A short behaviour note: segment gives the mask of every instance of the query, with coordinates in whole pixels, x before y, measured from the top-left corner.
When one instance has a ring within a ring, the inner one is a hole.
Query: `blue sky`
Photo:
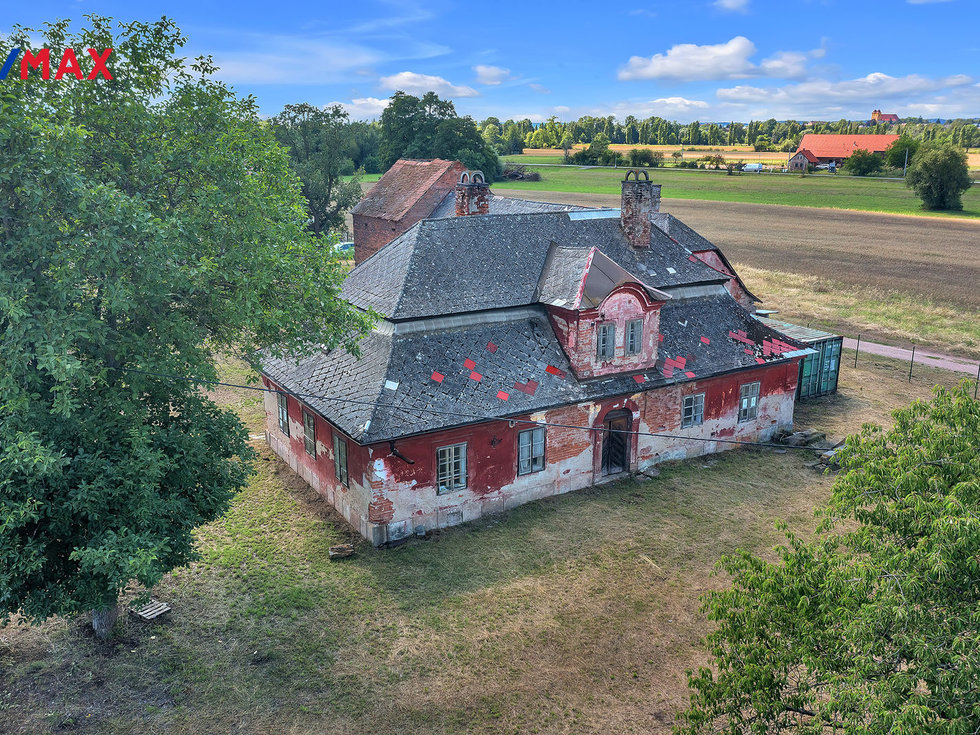
[[[685,122],[763,119],[867,119],[874,107],[903,116],[980,117],[980,0],[810,0],[779,2],[756,0],[692,0],[688,2],[492,2],[358,0],[354,2],[255,2],[62,0],[9,7],[2,24],[35,26],[49,20],[96,13],[126,20],[172,17],[190,38],[186,54],[211,53],[222,69],[219,75],[241,92],[256,95],[263,114],[275,114],[288,102],[342,103],[355,119],[376,117],[395,88],[417,94],[431,89],[454,100],[459,112],[481,119],[487,116],[573,119],[583,114],[645,117],[655,115]]]

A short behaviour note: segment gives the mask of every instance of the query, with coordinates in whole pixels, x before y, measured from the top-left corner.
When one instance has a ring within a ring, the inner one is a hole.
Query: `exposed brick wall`
[[[641,172],[631,172],[627,176],[633,174],[637,177],[632,180],[627,179],[622,182],[621,209],[621,224],[623,231],[633,248],[650,248],[651,226],[650,214],[660,211],[661,185],[653,184],[648,179],[640,180]],[[648,176],[645,171],[641,174]]]

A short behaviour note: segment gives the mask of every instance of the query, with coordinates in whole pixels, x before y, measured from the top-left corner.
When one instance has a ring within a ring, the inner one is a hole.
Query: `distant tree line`
[[[590,145],[598,139],[613,144],[704,146],[750,145],[758,151],[791,151],[796,149],[804,133],[869,134],[903,134],[917,141],[966,148],[980,147],[980,130],[977,126],[978,120],[957,119],[943,124],[926,122],[923,118],[909,119],[897,124],[880,123],[872,124],[841,119],[835,122],[778,121],[772,118],[764,121],[732,122],[727,124],[694,122],[684,124],[658,117],[642,119],[629,115],[621,123],[612,116],[602,117],[585,116],[569,122],[559,122],[555,116],[536,126],[529,119],[501,121],[493,116],[479,124],[483,138],[501,155],[517,153],[524,148],[539,148],[569,149],[580,144]]]
[[[710,148],[732,145],[750,145],[757,151],[794,151],[805,132],[846,134],[897,133],[903,137],[884,157],[856,155],[847,164],[850,174],[873,175],[888,167],[899,169],[911,163],[918,147],[980,148],[980,131],[975,120],[958,119],[942,124],[911,118],[896,124],[870,124],[842,119],[835,122],[759,121],[721,123],[681,123],[654,116],[642,120],[629,114],[621,123],[612,116],[601,117],[585,116],[563,123],[553,116],[537,126],[528,119],[515,120],[489,117],[478,123],[468,116],[458,116],[453,103],[430,92],[418,97],[397,91],[377,122],[352,121],[340,105],[320,108],[307,104],[288,105],[268,122],[279,143],[287,148],[309,204],[310,230],[317,236],[342,228],[345,213],[360,198],[360,176],[385,172],[398,158],[439,158],[462,161],[469,168],[482,170],[490,181],[500,178],[502,171],[499,156],[518,154],[527,148],[561,149],[572,164],[658,167],[665,164],[664,153],[647,149],[615,150],[612,145],[668,145]],[[731,172],[741,167],[718,156],[687,160],[675,150],[672,163],[677,167],[726,168]]]

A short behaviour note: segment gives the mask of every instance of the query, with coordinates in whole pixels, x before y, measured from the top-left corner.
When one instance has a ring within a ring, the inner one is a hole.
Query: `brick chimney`
[[[455,190],[455,210],[456,216],[464,216],[478,214],[489,214],[490,189],[485,180],[484,174],[480,171],[466,171],[461,174]]]
[[[660,210],[661,185],[652,183],[647,172],[634,169],[629,171],[622,183],[621,214],[621,227],[631,246],[635,248],[650,248],[651,226],[650,215]]]

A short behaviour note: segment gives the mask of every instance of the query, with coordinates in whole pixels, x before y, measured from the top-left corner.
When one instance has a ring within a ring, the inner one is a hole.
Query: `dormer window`
[[[611,323],[606,323],[598,325],[597,340],[597,359],[602,360],[612,360],[614,356],[615,344],[615,324]]]
[[[627,322],[626,335],[626,353],[630,355],[640,354],[642,347],[643,319],[634,319]]]

